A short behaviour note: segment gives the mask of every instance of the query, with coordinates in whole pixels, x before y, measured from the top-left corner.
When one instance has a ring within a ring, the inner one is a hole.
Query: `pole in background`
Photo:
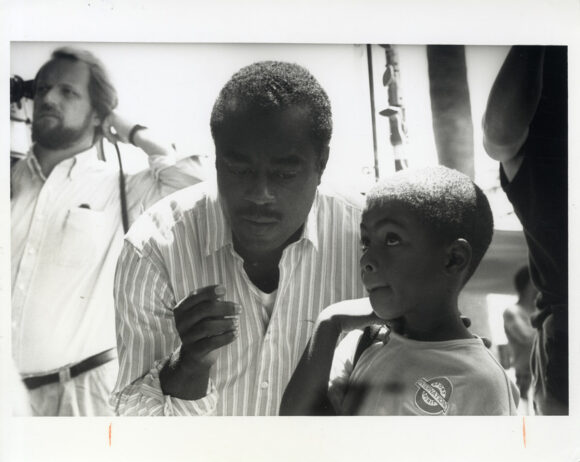
[[[387,87],[388,93],[388,107],[378,114],[388,117],[390,132],[390,142],[393,149],[395,165],[395,171],[402,170],[408,168],[407,154],[405,150],[406,138],[407,134],[405,122],[405,112],[403,104],[403,99],[400,91],[400,77],[398,57],[396,51],[392,45],[380,45],[385,49],[386,61],[386,68],[383,77],[383,86]]]
[[[372,125],[373,145],[374,163],[375,179],[378,180],[379,178],[379,169],[377,147],[376,123],[375,110],[373,72],[372,53],[371,44],[366,44],[367,58],[369,82],[370,97],[371,109]]]

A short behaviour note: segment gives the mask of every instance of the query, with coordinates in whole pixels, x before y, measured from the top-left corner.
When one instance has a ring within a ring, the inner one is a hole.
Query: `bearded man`
[[[197,158],[188,158],[177,163],[174,149],[159,142],[152,131],[142,126],[129,123],[113,111],[117,104],[117,94],[101,62],[89,52],[66,47],[56,50],[38,72],[34,81],[33,145],[27,157],[15,163],[11,170],[11,208],[12,348],[14,359],[28,391],[33,415],[108,415],[112,413],[108,401],[117,373],[113,295],[114,267],[123,242],[118,166],[100,159],[96,145],[102,136],[139,147],[148,155],[149,169],[125,177],[128,222],[132,221],[147,207],[168,193],[199,182],[201,171]]]

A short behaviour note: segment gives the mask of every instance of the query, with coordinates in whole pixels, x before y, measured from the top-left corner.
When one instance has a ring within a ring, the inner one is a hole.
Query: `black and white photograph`
[[[146,26],[132,34],[34,34],[6,33],[4,69],[9,76],[10,117],[3,122],[10,153],[3,168],[2,302],[2,460],[284,460],[332,458],[347,460],[380,456],[371,447],[402,460],[485,460],[491,455],[495,460],[580,460],[576,404],[578,345],[574,309],[568,317],[568,299],[577,300],[573,283],[575,206],[574,127],[578,33],[537,40],[476,35],[452,40],[368,32],[358,36],[312,40],[266,33],[261,40],[241,40],[229,31],[213,41],[189,32],[179,40],[170,32],[145,38]],[[413,446],[419,434],[436,447],[457,446],[444,456]],[[112,2],[92,8],[105,14]],[[143,2],[145,23],[153,19]]]

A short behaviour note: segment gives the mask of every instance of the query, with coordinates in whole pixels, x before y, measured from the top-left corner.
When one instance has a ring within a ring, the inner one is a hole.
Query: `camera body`
[[[34,98],[34,80],[24,80],[19,76],[15,75],[10,78],[10,104],[18,102],[23,98],[32,99]]]

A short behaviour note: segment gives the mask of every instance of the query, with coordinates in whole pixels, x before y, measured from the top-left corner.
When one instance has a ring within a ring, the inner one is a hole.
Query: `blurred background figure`
[[[508,340],[509,348],[510,352],[509,359],[510,366],[515,369],[516,381],[522,400],[528,400],[528,393],[531,381],[530,356],[533,343],[534,333],[534,329],[531,324],[530,317],[534,310],[537,291],[531,282],[528,266],[524,266],[518,270],[514,277],[514,285],[518,295],[518,302],[507,308],[503,314],[505,334]]]

